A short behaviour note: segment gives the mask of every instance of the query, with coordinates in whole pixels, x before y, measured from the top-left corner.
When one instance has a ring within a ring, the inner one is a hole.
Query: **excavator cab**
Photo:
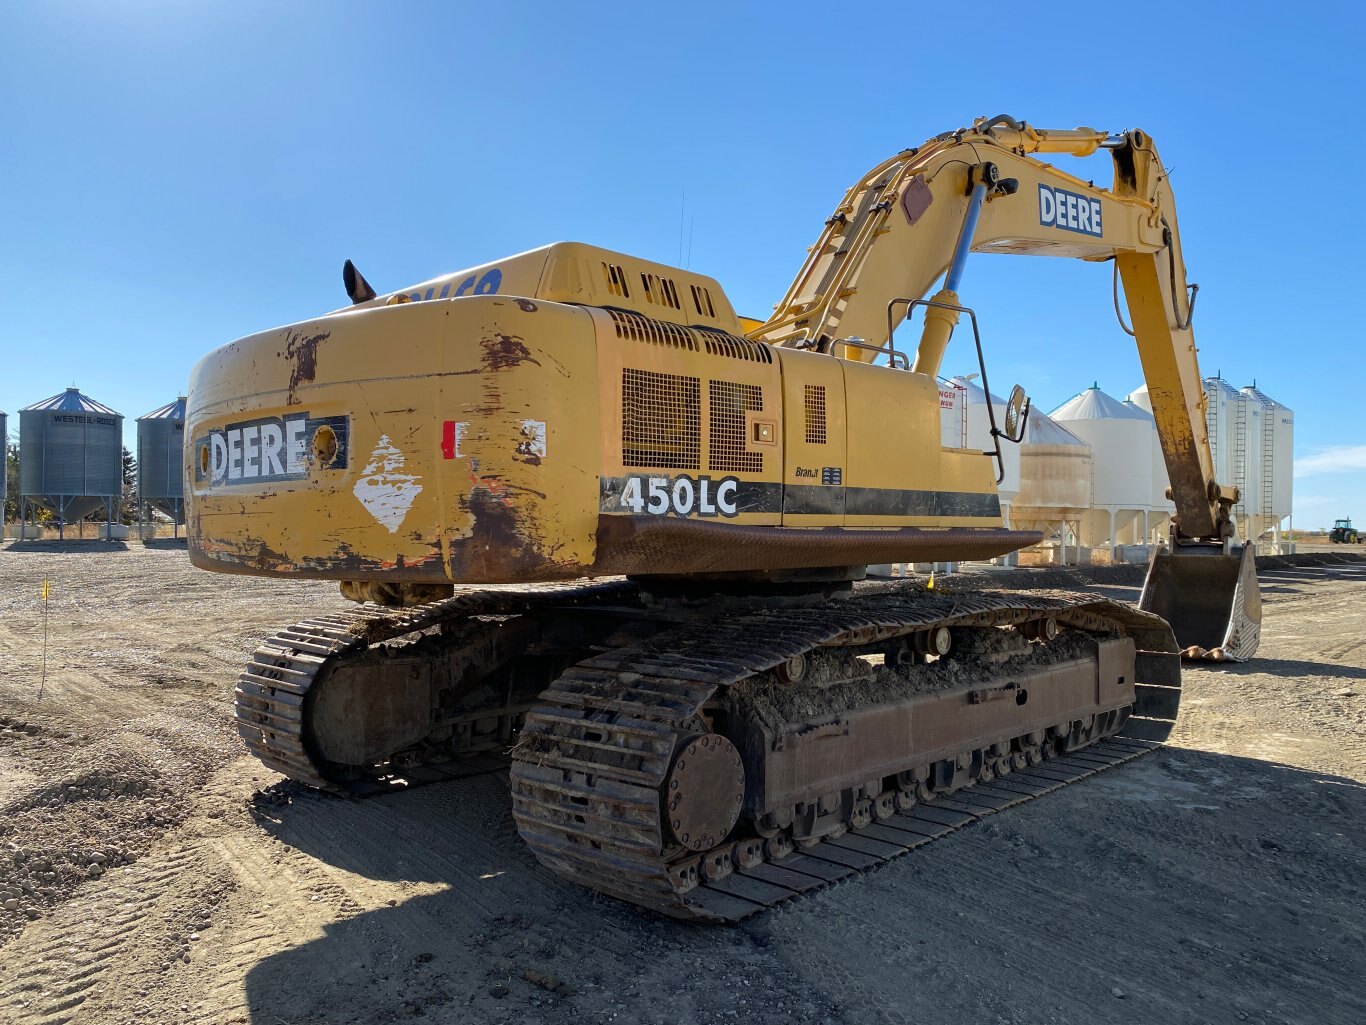
[[[1159,615],[1171,625],[1184,657],[1197,659],[1243,661],[1257,650],[1262,612],[1252,544],[1246,544],[1227,553],[1222,545],[1178,544],[1169,549],[1156,549],[1151,559],[1139,605],[1141,610]]]

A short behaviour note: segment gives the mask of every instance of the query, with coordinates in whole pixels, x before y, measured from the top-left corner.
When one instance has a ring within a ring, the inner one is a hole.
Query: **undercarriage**
[[[239,729],[256,757],[299,782],[355,797],[508,766],[517,828],[543,864],[571,881],[685,920],[734,920],[885,860],[962,824],[1142,752],[1169,733],[1180,697],[1180,663],[1171,629],[1159,617],[1083,593],[982,591],[944,596],[909,583],[774,588],[770,595],[703,595],[639,580],[458,590],[450,597],[405,611],[373,606],[307,620],[267,640],[244,670],[236,692]]]

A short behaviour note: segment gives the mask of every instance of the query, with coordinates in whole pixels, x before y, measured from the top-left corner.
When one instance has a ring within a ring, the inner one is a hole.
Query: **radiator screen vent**
[[[695,352],[705,351],[707,354],[758,363],[772,364],[773,358],[770,346],[709,327],[686,327],[658,320],[637,313],[608,307],[606,311],[612,319],[618,337]]]
[[[710,433],[709,440],[709,469],[714,472],[763,472],[763,456],[761,452],[746,452],[746,411],[763,411],[762,388],[757,385],[711,380],[709,384]]]
[[[664,306],[674,310],[681,310],[682,306],[679,299],[676,285],[672,279],[658,275],[642,272],[640,276],[646,300],[654,304]]]
[[[707,286],[690,285],[691,291],[697,313],[702,316],[715,318],[715,309]]]
[[[825,445],[825,384],[807,384],[806,389],[806,444],[811,445]]]
[[[630,293],[624,269],[620,265],[603,262],[602,267],[604,272],[606,288],[612,294],[620,297],[629,299]]]
[[[618,336],[690,351],[699,351],[700,347],[693,333],[689,329],[624,311],[609,309],[608,313],[613,319]]]
[[[708,353],[751,362],[771,364],[773,360],[772,352],[767,344],[753,341],[717,330],[704,328],[695,330],[696,335],[702,339]]]
[[[625,368],[622,380],[622,461],[625,466],[691,469],[698,469],[700,464],[700,382],[698,378]],[[743,422],[740,436],[743,443]]]

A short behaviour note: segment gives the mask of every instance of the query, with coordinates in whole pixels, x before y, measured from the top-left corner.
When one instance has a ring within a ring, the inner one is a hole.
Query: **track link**
[[[687,741],[707,732],[702,709],[718,691],[815,649],[870,644],[934,626],[983,627],[1014,625],[1047,616],[1068,627],[1099,634],[1127,633],[1142,651],[1173,661],[1177,647],[1168,625],[1159,618],[1091,595],[988,592],[942,598],[904,589],[881,591],[805,609],[759,612],[663,633],[647,643],[594,656],[565,672],[542,696],[545,703],[529,712],[511,766],[512,805],[519,830],[542,863],[568,879],[675,918],[730,922],[891,859],[996,810],[1006,808],[1148,751],[1168,734],[1175,716],[1180,677],[1159,687],[1140,686],[1132,739],[1110,740],[1044,763],[1020,767],[998,780],[990,767],[979,772],[972,788],[911,802],[885,791],[860,803],[848,830],[795,851],[790,838],[738,831],[717,847],[697,855],[666,836],[664,787],[676,754]]]
[[[347,796],[360,797],[505,768],[507,759],[480,752],[445,762],[390,771],[380,768],[354,779],[335,778],[309,750],[307,718],[310,693],[341,660],[376,645],[408,635],[481,616],[512,616],[552,604],[577,605],[610,602],[636,594],[636,586],[624,580],[602,582],[466,588],[445,599],[410,609],[394,609],[368,603],[345,611],[305,619],[272,635],[257,648],[242,671],[234,692],[237,730],[251,753],[267,766],[311,787]]]

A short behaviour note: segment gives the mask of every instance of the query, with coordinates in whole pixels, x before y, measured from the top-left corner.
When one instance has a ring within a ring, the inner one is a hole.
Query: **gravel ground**
[[[0,546],[0,969],[0,1022],[26,1023],[368,1023],[423,1019],[442,1022],[983,1022],[994,1023],[1366,1022],[1366,886],[1361,852],[1366,833],[1366,564],[1315,557],[1263,561],[1264,642],[1256,662],[1188,670],[1181,720],[1167,749],[956,833],[871,873],[732,928],[685,927],[558,883],[517,840],[502,776],[492,775],[359,803],[306,794],[244,756],[229,722],[231,681],[255,641],[288,620],[342,604],[333,586],[207,575],[189,567],[182,544],[9,543]],[[1134,600],[1142,571],[1121,567],[992,575],[993,586],[1087,587]],[[40,584],[51,579],[46,658]]]

